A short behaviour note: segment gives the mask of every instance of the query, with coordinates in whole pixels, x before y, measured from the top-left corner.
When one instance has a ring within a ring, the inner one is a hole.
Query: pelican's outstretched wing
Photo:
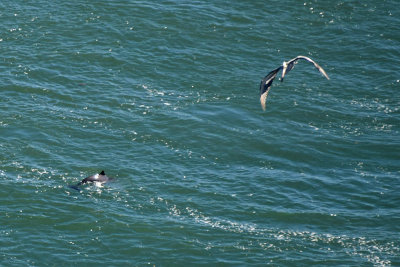
[[[268,93],[272,84],[278,73],[282,68],[282,66],[281,66],[267,74],[261,82],[260,87],[260,99],[261,105],[264,111],[266,108],[266,101]]]
[[[299,59],[303,59],[314,64],[314,65],[328,80],[330,79],[326,72],[325,72],[323,68],[310,58],[309,57],[301,56],[296,56],[298,57],[294,58],[287,62],[285,62],[284,61],[282,74],[281,81],[283,81],[284,76],[292,69]]]

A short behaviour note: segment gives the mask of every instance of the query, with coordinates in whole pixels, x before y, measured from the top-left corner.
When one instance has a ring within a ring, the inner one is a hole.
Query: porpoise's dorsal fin
[[[99,174],[101,175],[105,175],[105,173],[103,169]]]

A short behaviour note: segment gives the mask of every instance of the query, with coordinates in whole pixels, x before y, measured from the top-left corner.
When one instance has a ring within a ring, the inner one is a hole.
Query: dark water
[[[400,109],[400,6],[397,1],[221,1],[82,1],[35,1],[5,0],[0,2],[0,266],[184,266],[188,265],[255,266],[307,266],[311,265],[354,266],[400,266]],[[275,81],[268,98],[266,112],[260,108],[258,86],[263,76],[282,62],[298,55],[309,56],[318,62],[332,78],[329,82],[308,63],[301,61],[282,83]],[[100,170],[117,179],[103,187],[83,186],[80,192],[67,187]]]

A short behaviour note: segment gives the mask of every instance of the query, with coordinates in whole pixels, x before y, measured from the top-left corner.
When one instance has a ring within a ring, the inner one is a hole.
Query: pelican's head
[[[284,76],[285,76],[288,65],[286,61],[283,61],[282,65],[283,69],[282,67],[282,72],[280,81],[283,82]]]

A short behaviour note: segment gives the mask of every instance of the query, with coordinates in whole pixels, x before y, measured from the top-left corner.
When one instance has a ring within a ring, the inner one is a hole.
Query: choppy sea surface
[[[98,0],[44,1],[1,0],[0,5],[0,266],[185,266],[189,264],[207,266],[400,266],[400,6],[397,0],[334,1],[222,1],[190,1],[182,0],[158,1]],[[275,81],[269,94],[266,112],[261,109],[259,101],[259,82],[268,72],[297,55],[309,56],[324,68],[331,79],[327,80],[309,63],[301,62],[286,76],[284,82]],[[84,185],[79,192],[68,186],[102,170],[115,179],[102,187]]]

